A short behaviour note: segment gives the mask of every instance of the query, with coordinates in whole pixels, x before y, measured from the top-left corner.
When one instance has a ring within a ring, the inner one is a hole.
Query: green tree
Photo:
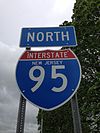
[[[100,71],[98,74],[97,72],[96,81],[93,86],[90,87],[87,92],[87,104],[83,106],[87,109],[85,111],[90,113],[87,114],[87,118],[91,131],[94,132],[98,132],[96,133],[100,132]],[[88,105],[89,107],[90,108],[87,107]]]
[[[78,57],[81,63],[82,71],[82,78],[80,87],[78,90],[78,98],[81,116],[82,125],[82,129],[83,133],[96,133],[100,132],[100,0],[76,0],[76,1],[73,12],[72,21],[73,22],[69,22],[65,21],[62,25],[59,26],[63,26],[74,25],[76,30],[77,37],[78,47],[73,48],[73,50]],[[70,102],[69,102],[62,107],[56,110],[48,112],[43,111],[44,125],[43,133],[56,133],[54,132],[61,133],[73,133],[73,129]],[[41,117],[39,117],[39,122],[41,119]]]
[[[56,133],[67,133],[65,132],[69,133],[73,133],[73,127],[72,123],[69,122],[72,122],[72,117],[70,104],[68,101],[68,103],[61,107],[55,110],[47,112],[48,111],[42,111],[42,115],[41,113],[41,109],[39,112],[38,117],[39,124],[41,125],[41,118],[43,118],[43,133],[53,133],[51,132]]]
[[[98,99],[100,98],[98,97],[100,92],[98,91],[93,92],[96,93],[94,96],[92,91],[89,96],[89,94],[91,86],[95,85],[95,84],[97,81],[97,77],[96,73],[100,71],[99,59],[100,53],[100,44],[99,46],[100,40],[100,0],[96,1],[97,0],[81,0],[83,1],[77,0],[74,9],[74,14],[72,18],[73,20],[73,25],[75,26],[76,30],[78,43],[78,47],[74,49],[75,52],[79,58],[82,68],[82,79],[80,88],[78,92],[79,101],[80,105],[81,115],[83,132],[95,132],[93,126],[93,118],[97,119],[99,118],[100,120],[100,113],[94,115],[93,117],[93,112],[97,110],[97,108],[94,108],[94,110],[92,110],[92,106],[94,106],[94,104],[98,104],[99,100],[95,100]],[[99,132],[100,130],[98,129],[97,128],[97,132]],[[89,100],[89,98],[91,94],[91,98]],[[92,102],[93,98],[94,100],[96,101]],[[94,125],[96,126],[95,123]],[[98,128],[98,124],[97,127]]]

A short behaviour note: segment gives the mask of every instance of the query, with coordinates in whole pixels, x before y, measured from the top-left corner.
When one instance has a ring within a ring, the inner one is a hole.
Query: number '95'
[[[37,81],[37,83],[35,84],[36,85],[31,88],[32,92],[35,92],[38,88],[39,90],[39,88],[42,84],[44,80],[45,75],[45,71],[43,67],[41,66],[33,66],[29,71],[29,78],[34,81]],[[61,92],[65,90],[67,85],[67,78],[64,74],[60,73],[59,73],[55,70],[64,69],[65,69],[65,66],[63,65],[54,65],[50,68],[52,69],[51,73],[52,71],[51,75],[51,79],[55,79],[56,81],[56,78],[60,78],[64,81],[62,81],[62,85],[58,88],[57,87],[53,87],[51,90],[55,92]],[[35,70],[39,70],[40,71],[40,75],[37,77],[35,77],[33,73],[34,73]]]

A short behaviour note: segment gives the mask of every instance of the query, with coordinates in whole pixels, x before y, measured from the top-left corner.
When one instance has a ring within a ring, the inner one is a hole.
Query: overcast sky
[[[65,20],[70,21],[71,21],[72,11],[75,1],[76,0],[0,0],[0,133],[15,133],[17,120],[17,116],[20,93],[15,79],[15,70],[18,59],[22,53],[24,49],[25,48],[19,48],[19,45],[21,30],[22,27],[56,27],[63,23]],[[38,129],[36,118],[38,112],[38,108],[35,107],[27,102],[26,117],[25,129],[25,133],[38,133],[37,127]]]

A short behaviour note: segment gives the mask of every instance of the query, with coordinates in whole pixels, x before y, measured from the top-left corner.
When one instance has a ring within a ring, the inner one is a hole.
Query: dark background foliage
[[[79,108],[81,117],[82,127],[82,132],[85,133],[99,133],[100,131],[100,0],[76,0],[73,11],[72,22],[63,21],[65,22],[59,26],[63,26],[74,25],[76,30],[77,40],[78,46],[72,49],[78,57],[80,61],[82,69],[82,78],[80,86],[78,90],[78,96]],[[71,108],[70,101],[63,106],[53,111],[48,112],[39,110],[38,117],[37,115],[38,123],[40,126],[41,124],[41,119],[43,116],[43,133],[73,133],[73,126]]]

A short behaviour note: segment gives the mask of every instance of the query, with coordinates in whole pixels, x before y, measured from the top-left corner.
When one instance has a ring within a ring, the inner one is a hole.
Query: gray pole
[[[26,104],[26,99],[21,95],[20,97],[19,108],[17,122],[16,133],[24,133],[24,128],[25,118]],[[32,48],[26,48],[26,50],[30,50]]]
[[[43,133],[43,118],[41,118],[41,133]]]
[[[26,104],[26,100],[22,95],[20,96],[19,109],[18,113],[17,124],[16,133],[24,133],[24,128],[25,116]]]
[[[41,133],[43,133],[43,109],[42,111],[41,109],[42,113],[41,116],[42,114],[41,119]]]
[[[77,97],[77,93],[76,93],[71,100],[71,105],[72,111],[73,121],[74,129],[74,133],[82,133],[81,123],[79,111],[78,102]]]

